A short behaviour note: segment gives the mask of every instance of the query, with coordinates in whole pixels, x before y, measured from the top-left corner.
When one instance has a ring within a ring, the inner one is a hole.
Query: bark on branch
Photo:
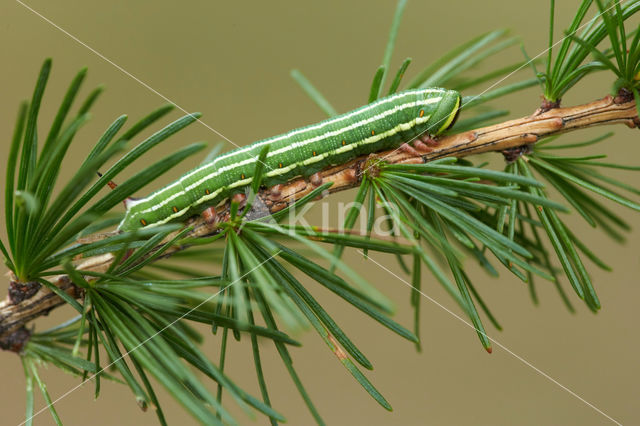
[[[392,164],[411,164],[426,162],[439,158],[450,156],[460,157],[487,152],[499,152],[533,144],[543,137],[594,126],[620,123],[632,128],[640,126],[635,103],[624,96],[608,97],[587,104],[565,108],[556,108],[546,111],[537,110],[533,115],[442,138],[431,152],[421,154],[400,150],[377,153],[376,157]],[[20,352],[30,333],[26,327],[27,323],[65,303],[61,298],[44,287],[38,288],[30,283],[18,283],[10,273],[10,297],[0,303],[0,348]],[[276,213],[313,191],[318,183],[298,178],[276,188],[263,188],[257,195],[263,210],[262,214]],[[323,183],[334,183],[327,191],[333,193],[358,186],[367,165],[368,156],[363,156],[342,165],[327,168],[319,173]],[[83,260],[76,264],[77,269],[106,272],[115,258],[108,254]],[[188,221],[194,228],[189,237],[200,237],[216,233],[216,226],[202,217],[195,217]],[[83,296],[66,275],[51,277],[51,282],[62,290],[77,298]],[[217,212],[216,222],[226,221],[229,216],[229,204]],[[167,251],[167,255],[184,248],[175,247]]]

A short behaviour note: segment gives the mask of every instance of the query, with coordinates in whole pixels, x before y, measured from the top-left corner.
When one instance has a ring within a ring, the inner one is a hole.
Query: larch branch
[[[551,109],[547,111],[538,110],[533,115],[441,138],[436,146],[429,152],[419,154],[408,150],[394,150],[357,158],[341,165],[325,168],[319,175],[323,184],[331,181],[332,185],[326,192],[333,193],[358,186],[369,167],[377,161],[383,161],[390,164],[412,164],[428,162],[443,157],[461,157],[488,152],[500,152],[533,144],[544,137],[595,126],[620,123],[632,128],[640,126],[635,102],[623,96],[614,97],[608,96],[594,102],[572,107]],[[61,298],[45,287],[36,288],[32,285],[16,285],[15,278],[9,273],[13,295],[0,303],[0,347],[4,349],[19,352],[30,335],[25,324],[65,303]],[[280,211],[313,191],[317,186],[317,182],[310,182],[302,178],[297,178],[276,188],[262,188],[257,195],[262,210],[257,215],[263,216]],[[215,222],[199,216],[191,219],[187,223],[194,228],[187,236],[194,238],[212,235],[218,232],[216,224],[229,219],[229,203],[217,210]],[[78,261],[75,266],[79,270],[106,272],[114,259],[114,255],[109,254]],[[53,284],[74,297],[79,298],[82,294],[65,274],[50,278]],[[171,247],[165,255],[184,249],[184,247]],[[22,288],[26,293],[20,298],[20,292]]]

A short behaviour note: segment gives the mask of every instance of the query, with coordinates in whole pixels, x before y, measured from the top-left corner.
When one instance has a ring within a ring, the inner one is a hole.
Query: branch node
[[[378,155],[374,154],[370,154],[367,158],[365,163],[365,167],[362,173],[366,173],[369,177],[373,178],[378,177],[380,173],[380,169],[379,165],[384,160]],[[418,152],[417,154],[418,158],[420,155]],[[403,146],[407,144],[403,144]]]
[[[614,104],[621,104],[629,102],[634,100],[634,98],[633,93],[629,90],[623,87],[619,89],[616,95],[613,99]]]
[[[512,163],[518,160],[521,156],[529,154],[533,151],[532,146],[528,144],[518,146],[509,148],[501,151],[507,163]],[[533,135],[537,139],[537,135]]]
[[[31,331],[24,326],[23,326],[8,334],[6,334],[0,337],[0,349],[10,351],[17,353],[21,352],[28,341],[31,335]]]
[[[559,98],[555,101],[551,101],[546,98],[547,97],[542,96],[542,100],[541,105],[538,109],[534,114],[535,115],[539,115],[543,113],[547,112],[553,109],[559,108],[561,103],[561,99]]]
[[[41,286],[39,282],[32,281],[28,282],[22,282],[11,280],[9,283],[8,297],[12,305],[18,304],[24,300],[32,297],[37,293]]]

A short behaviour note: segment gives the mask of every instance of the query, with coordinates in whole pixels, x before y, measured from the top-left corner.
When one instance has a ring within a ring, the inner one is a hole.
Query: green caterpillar
[[[437,88],[427,88],[402,92],[386,97],[347,113],[236,149],[217,157],[212,161],[189,172],[176,181],[144,198],[127,200],[127,211],[118,229],[124,231],[166,223],[173,220],[184,219],[220,202],[251,184],[258,156],[265,145],[270,145],[265,162],[265,171],[262,184],[268,187],[285,182],[296,176],[308,177],[329,165],[341,164],[358,156],[396,147],[426,132],[434,137],[451,126],[456,118],[461,100],[459,92]]]

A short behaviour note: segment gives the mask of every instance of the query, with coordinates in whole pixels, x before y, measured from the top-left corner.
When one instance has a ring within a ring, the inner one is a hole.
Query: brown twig
[[[322,182],[334,184],[326,192],[333,193],[358,186],[365,171],[375,173],[375,164],[381,160],[393,164],[412,164],[428,162],[438,158],[450,156],[460,157],[487,152],[505,152],[511,155],[526,153],[527,149],[517,148],[530,146],[543,137],[594,126],[620,123],[632,128],[640,126],[640,120],[637,115],[635,102],[623,96],[608,97],[580,106],[536,111],[533,115],[442,138],[430,152],[418,155],[410,150],[397,150],[378,153],[373,157],[363,156],[341,165],[327,168],[319,173]],[[65,303],[62,299],[45,287],[38,288],[27,283],[18,283],[13,275],[9,274],[14,292],[13,296],[0,303],[0,348],[20,352],[30,333],[25,326],[28,322]],[[256,214],[262,216],[277,212],[305,196],[317,187],[317,176],[314,183],[298,178],[277,187],[261,189],[257,195],[261,211]],[[229,204],[217,210],[215,220],[206,220],[201,217],[194,217],[187,222],[193,229],[187,236],[194,238],[211,235],[217,232],[216,224],[229,219]],[[77,270],[90,270],[96,272],[106,272],[114,260],[114,256],[109,254],[79,261],[76,265]],[[65,274],[50,278],[52,283],[75,298],[83,296]],[[185,247],[173,247],[164,254],[168,255]]]

